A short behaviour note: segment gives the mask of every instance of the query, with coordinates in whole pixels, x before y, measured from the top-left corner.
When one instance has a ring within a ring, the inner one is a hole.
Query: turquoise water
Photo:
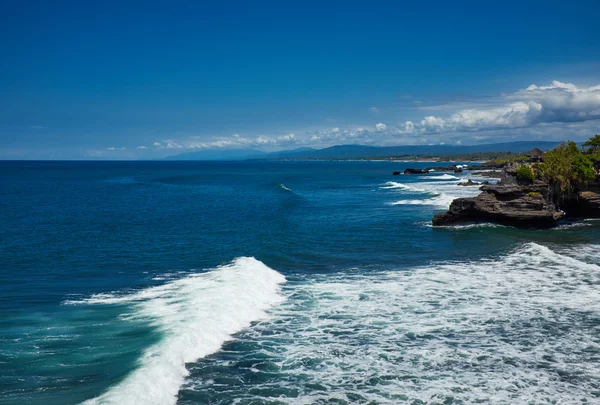
[[[446,209],[454,197],[477,195],[477,188],[456,185],[470,173],[390,176],[392,171],[428,165],[423,163],[377,162],[0,162],[0,403],[5,404],[465,404],[543,404],[598,403],[600,399],[600,261],[599,249],[600,221],[571,221],[554,230],[526,231],[486,224],[435,229],[430,226],[431,216]]]

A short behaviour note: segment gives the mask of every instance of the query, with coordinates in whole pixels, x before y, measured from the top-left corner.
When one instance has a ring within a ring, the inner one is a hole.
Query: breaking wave
[[[429,179],[436,180],[457,180],[460,178],[455,176],[447,174],[444,174],[442,175],[428,176]]]
[[[397,189],[410,191],[417,192],[428,192],[427,190],[411,186],[406,184],[390,181],[385,183],[379,188],[384,189]]]
[[[157,326],[164,336],[160,342],[147,349],[139,361],[139,367],[122,381],[97,398],[86,401],[84,405],[107,404],[151,404],[160,405],[175,404],[180,386],[188,374],[186,363],[195,361],[219,350],[225,341],[232,340],[232,335],[249,326],[253,322],[266,317],[266,310],[284,301],[279,286],[286,281],[282,275],[254,258],[243,257],[235,260],[230,264],[218,267],[206,273],[190,275],[181,279],[126,295],[110,294],[98,294],[84,300],[65,302],[72,305],[95,305],[128,304],[133,305],[133,311],[126,316],[130,319],[146,320]]]

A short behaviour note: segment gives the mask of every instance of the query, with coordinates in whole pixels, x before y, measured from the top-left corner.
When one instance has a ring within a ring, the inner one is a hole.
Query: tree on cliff
[[[592,137],[585,142],[583,144],[584,147],[588,147],[587,151],[586,152],[595,154],[598,153],[598,149],[600,149],[600,135],[596,134],[596,135]]]
[[[591,160],[593,164],[595,169],[600,169],[600,135],[597,134],[589,139],[583,143],[583,146],[588,148],[585,151],[587,157]]]
[[[570,141],[562,143],[551,151],[544,154],[544,161],[537,166],[537,170],[538,176],[547,181],[555,190],[555,199],[558,200],[566,198],[571,194],[581,189],[584,185],[595,177],[596,173],[591,160],[585,155],[580,150],[575,142]]]

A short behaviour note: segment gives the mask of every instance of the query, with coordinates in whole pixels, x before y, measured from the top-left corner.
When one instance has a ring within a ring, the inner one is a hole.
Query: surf
[[[579,255],[582,247],[560,248],[533,243],[526,243],[502,254],[470,260],[434,262],[415,267],[376,271],[361,271],[355,268],[331,274],[307,276],[286,285],[287,293],[294,297],[274,309],[270,320],[243,332],[244,348],[211,357],[197,365],[196,374],[182,387],[181,398],[192,401],[194,393],[204,393],[215,404],[244,403],[266,403],[281,394],[284,403],[352,403],[356,402],[385,404],[410,403],[546,403],[550,397],[558,403],[593,403],[596,381],[596,362],[589,362],[589,352],[597,349],[595,322],[598,315],[600,268],[596,263],[598,256],[586,260],[587,252],[597,252],[598,245],[590,245],[583,255]],[[215,380],[228,377],[234,372],[246,381],[246,389],[221,391],[213,386]]]
[[[459,177],[447,174],[441,174],[443,175],[428,176],[426,177],[432,180],[459,180]]]
[[[234,334],[249,326],[254,322],[267,318],[267,310],[285,300],[280,293],[281,286],[286,280],[284,276],[252,257],[241,257],[228,264],[213,269],[205,273],[195,274],[158,286],[127,294],[99,294],[80,301],[69,301],[64,304],[73,305],[132,305],[132,311],[126,315],[127,319],[148,321],[163,333],[163,340],[148,348],[140,359],[138,367],[122,381],[98,397],[85,401],[83,405],[117,404],[121,405],[138,404],[161,405],[176,404],[177,394],[188,373],[185,365],[218,351],[224,343],[232,339]]]

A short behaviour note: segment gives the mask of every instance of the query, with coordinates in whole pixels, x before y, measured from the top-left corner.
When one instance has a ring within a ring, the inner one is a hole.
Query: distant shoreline
[[[346,161],[357,162],[361,161],[384,162],[409,163],[429,163],[452,162],[484,163],[489,161],[480,159],[476,160],[466,159],[445,159],[436,158],[428,159],[412,159],[404,158],[406,159],[386,158],[282,158],[280,159],[274,158],[272,159],[250,159],[248,160],[263,161]]]

